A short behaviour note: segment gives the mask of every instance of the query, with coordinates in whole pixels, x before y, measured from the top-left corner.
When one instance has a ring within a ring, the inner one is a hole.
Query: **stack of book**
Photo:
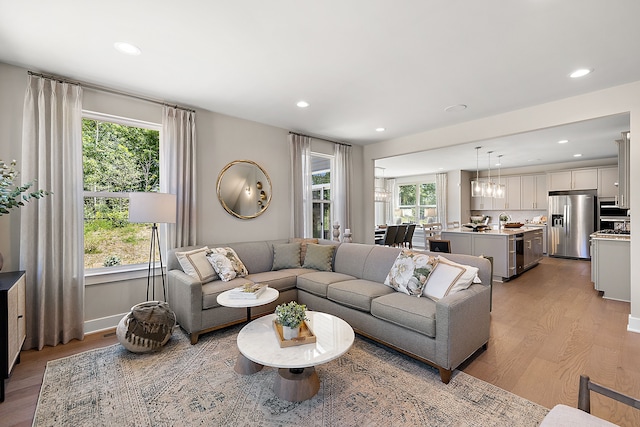
[[[244,286],[232,289],[229,295],[231,298],[238,299],[256,299],[267,289],[268,285],[256,283],[257,284],[250,283],[244,284]]]

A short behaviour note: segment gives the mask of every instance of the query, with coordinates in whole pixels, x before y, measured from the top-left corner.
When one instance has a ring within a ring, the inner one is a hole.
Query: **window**
[[[90,269],[147,263],[149,258],[150,224],[128,223],[128,193],[140,191],[151,192],[158,191],[160,178],[159,157],[160,125],[119,118],[93,113],[85,112],[82,125],[84,205],[84,261],[85,269]]]
[[[331,179],[332,157],[316,154],[312,154],[311,158],[312,180],[312,221],[313,233],[312,237],[316,238],[331,239]]]
[[[417,184],[402,184],[398,186],[398,210],[396,213],[403,223],[417,223],[421,224],[429,222],[437,222],[436,197],[436,192],[435,183],[419,183]]]

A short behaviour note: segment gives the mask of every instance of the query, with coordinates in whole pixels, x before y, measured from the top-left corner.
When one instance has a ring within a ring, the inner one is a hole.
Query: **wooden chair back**
[[[395,240],[394,245],[395,246],[402,246],[402,245],[404,241],[408,225],[402,224],[404,225],[397,225],[398,229]]]
[[[403,241],[403,246],[411,248],[413,248],[412,241],[416,226],[416,224],[409,224]]]
[[[429,239],[429,245],[428,250],[434,252],[451,253],[451,245],[449,240],[435,239]]]
[[[640,400],[634,398],[618,392],[591,381],[589,377],[585,375],[581,375],[580,377],[578,401],[578,409],[590,413],[590,390],[598,393],[617,401],[640,410]]]
[[[391,225],[387,226],[382,244],[386,246],[392,246],[395,242],[396,237],[398,230],[398,226],[396,225]]]

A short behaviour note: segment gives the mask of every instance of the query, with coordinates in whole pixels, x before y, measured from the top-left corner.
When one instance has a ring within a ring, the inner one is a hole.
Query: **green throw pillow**
[[[332,260],[335,247],[334,245],[323,245],[308,243],[307,246],[307,250],[304,262],[303,267],[323,271],[332,271]]]
[[[300,268],[300,255],[301,247],[300,243],[290,243],[286,244],[279,244],[273,245],[273,255],[274,253],[272,270],[277,270],[289,268]]]

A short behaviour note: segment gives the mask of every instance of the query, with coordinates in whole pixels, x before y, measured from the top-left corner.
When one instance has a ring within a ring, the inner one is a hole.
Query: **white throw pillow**
[[[235,278],[237,274],[234,268],[230,259],[223,254],[215,252],[207,254],[208,261],[218,275],[222,281],[229,281]]]
[[[200,281],[202,284],[212,280],[217,279],[217,274],[205,255],[210,251],[206,246],[202,248],[184,252],[176,252],[175,254],[184,272],[195,279]]]
[[[424,295],[436,301],[450,294],[466,289],[473,283],[480,283],[477,276],[478,268],[466,265],[459,264],[441,256],[437,257],[437,263],[436,267],[430,276],[423,290]]]
[[[404,249],[398,256],[386,278],[384,284],[391,287],[397,291],[410,295],[419,297],[422,293],[423,288],[434,268],[437,262],[435,257],[427,255],[423,253]]]

